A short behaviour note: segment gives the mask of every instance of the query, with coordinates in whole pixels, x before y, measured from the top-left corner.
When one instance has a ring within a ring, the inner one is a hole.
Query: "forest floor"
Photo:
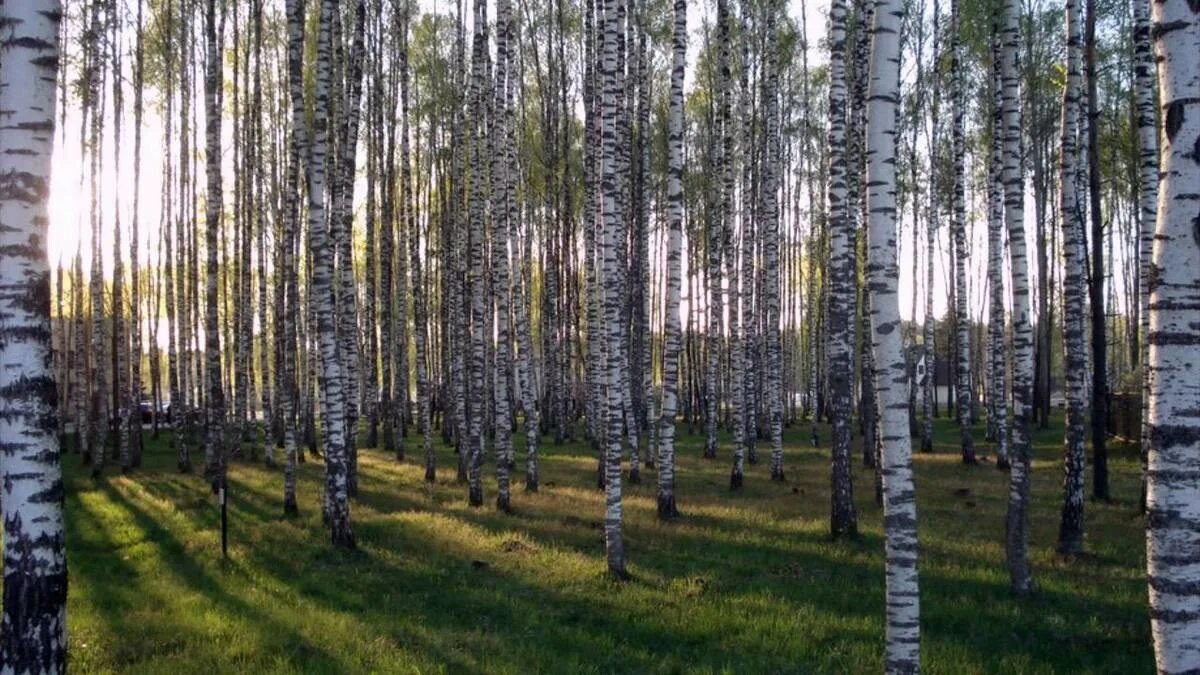
[[[95,481],[72,454],[67,457],[70,665],[77,672],[454,672],[471,673],[880,672],[884,642],[884,583],[881,509],[874,504],[872,478],[855,454],[855,492],[861,536],[855,541],[829,541],[828,430],[821,429],[822,448],[810,447],[808,425],[787,431],[785,484],[768,480],[766,450],[737,495],[728,492],[728,442],[716,461],[700,458],[701,436],[682,433],[677,495],[684,517],[667,525],[656,520],[654,470],[644,470],[642,485],[625,485],[625,536],[632,580],[620,584],[605,577],[602,537],[603,495],[595,486],[595,458],[586,445],[543,446],[541,492],[523,492],[521,437],[511,516],[494,511],[495,479],[487,473],[485,507],[468,508],[465,487],[455,483],[454,454],[438,440],[437,484],[424,484],[418,438],[409,435],[407,462],[368,448],[360,452],[361,491],[352,508],[358,551],[331,550],[318,507],[321,465],[312,459],[299,470],[300,517],[281,516],[282,472],[239,461],[230,468],[229,559],[220,556],[218,509],[201,477],[179,475],[164,438],[148,442],[144,469]],[[951,421],[939,418],[936,452],[915,455],[921,552],[922,662],[926,673],[1131,673],[1152,671],[1144,566],[1144,528],[1137,507],[1139,463],[1132,448],[1117,446],[1110,464],[1114,502],[1086,504],[1087,556],[1066,561],[1054,552],[1061,499],[1061,421],[1036,436],[1030,545],[1037,591],[1025,600],[1009,596],[1002,541],[1008,477],[991,462],[962,466]]]

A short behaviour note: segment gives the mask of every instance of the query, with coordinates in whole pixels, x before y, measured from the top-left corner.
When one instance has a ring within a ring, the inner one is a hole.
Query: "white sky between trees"
[[[91,262],[90,204],[86,170],[79,141],[80,111],[78,98],[70,98],[63,127],[57,130],[49,211],[51,221],[48,251],[51,265],[69,265],[78,247],[82,254],[86,274]],[[102,247],[106,277],[112,273],[114,191],[119,190],[125,265],[128,271],[129,228],[132,220],[133,178],[133,94],[126,89],[120,180],[115,177],[112,154],[111,86],[108,82],[105,93],[108,119],[104,134],[105,154],[101,179]],[[158,93],[148,89],[145,95],[140,200],[140,258],[143,270],[148,270],[159,254],[160,203],[163,174],[162,120],[157,112]],[[987,284],[986,280],[987,244],[986,193],[978,170],[966,180],[970,248],[968,282],[970,314],[974,320],[986,319]],[[898,234],[900,270],[899,297],[902,319],[913,320],[913,292],[919,293],[915,307],[915,318],[924,319],[925,252],[923,223],[913,252],[911,207],[906,207]],[[805,5],[810,70],[828,61],[824,40],[829,0],[816,0]],[[696,58],[703,40],[702,22],[712,22],[716,3],[689,1],[689,50],[685,89],[690,92],[694,84]],[[935,261],[934,314],[941,317],[946,311],[950,236],[948,216],[944,216],[939,231],[938,254]],[[231,206],[233,177],[232,156],[232,122],[228,116],[223,123],[223,176],[226,187],[226,207]],[[193,111],[203,147],[202,77],[195,77]],[[65,63],[74,70],[78,61],[77,21],[72,21]],[[360,219],[364,196],[365,154],[360,150],[356,213]],[[913,46],[910,42],[904,54],[904,78],[907,84],[916,78]],[[422,11],[454,12],[453,3],[419,0]],[[669,45],[662,45],[653,55],[658,68],[668,67]],[[788,0],[790,16],[798,22],[801,15],[800,0]],[[130,50],[134,39],[131,25],[123,37],[123,47]],[[132,57],[123,59],[126,80],[131,82]],[[1027,194],[1026,218],[1033,218],[1032,196]],[[689,302],[685,283],[682,312],[686,318]],[[916,285],[913,276],[914,253],[918,263]],[[203,181],[204,166],[201,162],[196,180]],[[1029,232],[1026,237],[1033,252],[1033,234]],[[1118,272],[1123,261],[1113,261],[1112,266]],[[165,340],[166,330],[159,330],[160,342]],[[943,108],[948,111],[949,100],[943,100]],[[683,256],[684,274],[689,261]],[[920,139],[918,153],[926,146]],[[802,230],[807,232],[808,223],[801,223]],[[225,102],[231,105],[232,97],[226,95]],[[573,95],[578,96],[577,81]]]

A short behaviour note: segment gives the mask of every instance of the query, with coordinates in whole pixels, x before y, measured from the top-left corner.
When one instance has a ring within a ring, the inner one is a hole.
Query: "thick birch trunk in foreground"
[[[902,0],[882,0],[876,4],[867,110],[867,210],[870,215],[869,248],[869,286],[871,290],[872,337],[876,367],[875,382],[880,409],[879,430],[883,449],[881,454],[884,509],[887,620],[886,625],[885,671],[889,673],[916,673],[920,670],[917,520],[907,414],[907,367],[903,350],[898,293],[895,129],[897,108],[900,95],[900,54],[899,35],[904,13]]]
[[[3,611],[0,617],[0,671],[7,673],[65,673],[67,576],[60,447],[57,432],[57,396],[52,364],[50,309],[50,273],[45,246],[48,232],[47,206],[55,125],[60,5],[54,0],[0,4],[0,19],[5,41],[0,67],[0,106],[5,120],[0,132],[0,234],[0,364],[0,499],[4,515]]]
[[[1158,64],[1160,103],[1163,119],[1161,178],[1151,274],[1149,349],[1150,389],[1149,422],[1150,446],[1147,493],[1147,554],[1151,624],[1157,668],[1162,673],[1200,673],[1200,512],[1200,375],[1200,244],[1200,68],[1200,5],[1182,0],[1166,0],[1152,4],[1152,27]]]

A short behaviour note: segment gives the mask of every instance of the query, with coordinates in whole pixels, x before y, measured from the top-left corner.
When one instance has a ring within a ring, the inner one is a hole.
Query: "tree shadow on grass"
[[[334,654],[304,639],[279,620],[225,589],[225,580],[215,577],[178,538],[172,531],[162,525],[158,516],[145,510],[133,499],[106,481],[97,488],[113,507],[145,533],[144,543],[153,547],[152,555],[164,563],[155,567],[154,573],[168,573],[182,592],[199,594],[214,608],[226,615],[242,619],[244,626],[252,626],[266,644],[277,643],[282,649],[304,655],[305,662],[321,670],[334,671],[342,669],[341,662]],[[71,573],[81,575],[90,593],[95,593],[99,604],[96,609],[104,611],[121,652],[117,659],[132,667],[146,659],[164,656],[155,650],[134,644],[124,645],[120,639],[126,632],[126,614],[147,603],[143,595],[147,590],[134,581],[139,575],[139,571],[122,557],[110,554],[101,556],[76,555],[72,559]],[[113,524],[80,504],[78,508],[68,510],[68,522],[71,529],[87,528],[106,540],[105,530]],[[155,632],[187,636],[193,629],[178,611],[158,614],[157,619],[171,622],[155,627]],[[150,604],[172,608],[182,601],[182,595],[169,595],[159,592]]]

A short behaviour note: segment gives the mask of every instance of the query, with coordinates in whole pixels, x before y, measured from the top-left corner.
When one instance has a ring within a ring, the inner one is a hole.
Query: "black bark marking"
[[[66,667],[64,612],[68,588],[66,568],[52,563],[55,558],[60,564],[65,546],[62,533],[32,537],[24,532],[20,519],[15,516],[5,520],[6,551],[4,570],[3,623],[0,627],[0,663],[16,672],[64,672]]]
[[[1152,39],[1157,40],[1168,33],[1189,28],[1192,23],[1185,21],[1176,21],[1172,22],[1165,22],[1154,25],[1151,31]],[[1158,63],[1162,63],[1164,59],[1161,55],[1155,58]]]
[[[33,503],[39,503],[54,504],[63,502],[65,494],[64,486],[61,480],[55,480],[49,487],[44,490],[34,493],[29,497],[29,501]]]
[[[57,55],[48,55],[46,56],[36,57],[30,61],[33,65],[44,68],[57,70],[59,62],[59,59]]]
[[[0,177],[0,200],[11,200],[34,204],[45,200],[48,193],[48,187],[44,177],[25,172],[11,172]]]
[[[0,388],[0,399],[15,400],[27,400],[34,399],[43,405],[49,406],[55,404],[57,399],[57,391],[54,379],[46,375],[32,378],[23,377],[14,381],[7,385]]]
[[[1185,118],[1185,107],[1183,101],[1177,100],[1167,104],[1166,113],[1164,119],[1164,128],[1168,141],[1172,143],[1175,136],[1183,125]]]
[[[1157,609],[1152,607],[1150,611],[1151,618],[1156,621],[1169,624],[1175,623],[1192,622],[1200,619],[1200,611],[1194,610],[1175,610]]]
[[[1156,424],[1150,427],[1150,436],[1152,447],[1158,450],[1170,449],[1177,446],[1189,446],[1200,445],[1200,427],[1185,425]]]
[[[14,38],[4,43],[4,47],[21,47],[40,50],[52,50],[56,48],[55,44],[35,37],[25,36]]]

